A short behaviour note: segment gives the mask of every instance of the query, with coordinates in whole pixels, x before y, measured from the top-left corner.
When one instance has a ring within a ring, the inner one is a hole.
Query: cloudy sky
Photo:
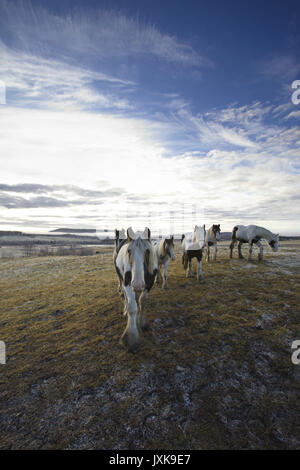
[[[103,229],[131,225],[138,230],[148,224],[154,230],[179,232],[191,229],[194,223],[220,223],[223,230],[231,230],[235,223],[262,225],[281,234],[300,234],[300,105],[292,102],[292,82],[300,79],[300,7],[295,2],[243,1],[119,0],[0,1],[0,230],[46,231],[60,227]]]

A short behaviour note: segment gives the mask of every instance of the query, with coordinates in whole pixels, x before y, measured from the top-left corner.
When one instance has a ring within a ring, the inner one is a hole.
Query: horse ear
[[[143,232],[142,237],[143,239],[147,239],[150,240],[151,234],[150,229],[147,227],[146,226]]]
[[[182,234],[181,241],[182,242],[185,237],[185,234]]]
[[[127,237],[128,241],[131,241],[134,237],[134,236],[133,232],[132,227],[129,227],[127,230]]]
[[[220,228],[220,224],[218,224],[219,230]]]
[[[174,239],[174,235],[172,235],[171,238],[172,242]]]

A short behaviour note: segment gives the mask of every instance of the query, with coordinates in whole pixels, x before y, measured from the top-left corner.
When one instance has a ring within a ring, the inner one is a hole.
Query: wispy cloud
[[[64,109],[115,108],[131,108],[127,98],[119,98],[116,88],[131,88],[135,83],[116,78],[109,75],[75,66],[51,59],[46,59],[10,49],[0,41],[0,53],[2,57],[0,65],[0,77],[6,85],[8,95],[7,99],[9,103],[23,106],[27,105],[52,108],[60,106]],[[96,86],[100,84],[105,92],[100,93]]]
[[[72,57],[87,54],[98,59],[135,57],[151,55],[171,63],[179,63],[191,66],[201,66],[205,67],[213,65],[211,61],[197,52],[188,44],[183,43],[175,37],[162,33],[153,25],[146,24],[137,18],[130,18],[119,12],[111,10],[96,9],[84,10],[75,9],[65,17],[57,16],[40,6],[33,8],[31,1],[20,1],[12,2],[3,0],[2,4],[0,25],[14,37],[13,43],[15,47],[23,48],[25,43],[28,50],[35,53],[39,52],[43,55],[63,55]]]
[[[296,78],[300,70],[300,66],[299,62],[295,56],[291,55],[282,55],[269,58],[260,62],[258,68],[261,74],[266,77],[273,78],[277,79],[281,81],[291,81]]]

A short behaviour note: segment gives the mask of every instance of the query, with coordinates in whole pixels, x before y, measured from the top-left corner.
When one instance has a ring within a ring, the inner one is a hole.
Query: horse
[[[121,337],[121,341],[127,348],[131,352],[135,352],[139,349],[140,343],[140,330],[146,330],[146,317],[144,311],[145,302],[152,287],[157,273],[157,261],[154,249],[151,242],[151,234],[150,229],[146,227],[143,233],[134,233],[131,227],[127,230],[127,238],[122,240],[119,244],[119,248],[115,247],[114,259],[114,263],[124,297],[124,314],[127,318],[127,325]]]
[[[208,263],[210,259],[210,247],[213,246],[214,248],[214,261],[216,261],[218,248],[217,247],[217,243],[221,238],[221,233],[220,224],[216,225],[217,224],[213,224],[206,233],[205,238],[205,246],[207,251],[206,260]]]
[[[279,238],[279,234],[275,234],[265,228],[254,225],[245,226],[241,225],[235,225],[232,231],[232,241],[230,245],[230,258],[232,258],[232,254],[234,246],[238,241],[238,250],[239,258],[242,259],[244,258],[241,251],[241,246],[244,242],[249,244],[249,255],[248,260],[252,259],[253,244],[256,244],[259,248],[259,252],[258,259],[261,260],[263,259],[263,247],[259,240],[263,239],[267,240],[270,247],[271,247],[274,253],[278,251]]]
[[[165,238],[162,240],[153,242],[154,249],[157,257],[158,269],[156,279],[156,283],[159,284],[163,281],[163,288],[166,289],[168,288],[167,279],[167,271],[170,258],[174,261],[175,260],[174,245],[174,237],[173,235],[169,238]],[[164,267],[164,276],[163,279],[160,271],[162,264]]]
[[[182,258],[182,262],[183,266],[186,271],[186,277],[193,277],[194,275],[192,271],[192,258],[196,257],[197,261],[197,279],[199,283],[203,276],[202,269],[202,253],[205,241],[205,225],[199,227],[196,225],[192,236],[183,234],[181,240],[181,244],[184,250]]]

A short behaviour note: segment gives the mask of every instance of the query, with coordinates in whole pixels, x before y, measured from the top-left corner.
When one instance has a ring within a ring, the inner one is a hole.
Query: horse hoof
[[[132,338],[128,337],[128,335],[126,334],[121,337],[120,342],[124,346],[125,346],[128,351],[132,353],[136,353],[139,350],[140,346],[140,341],[136,339],[133,340]]]

